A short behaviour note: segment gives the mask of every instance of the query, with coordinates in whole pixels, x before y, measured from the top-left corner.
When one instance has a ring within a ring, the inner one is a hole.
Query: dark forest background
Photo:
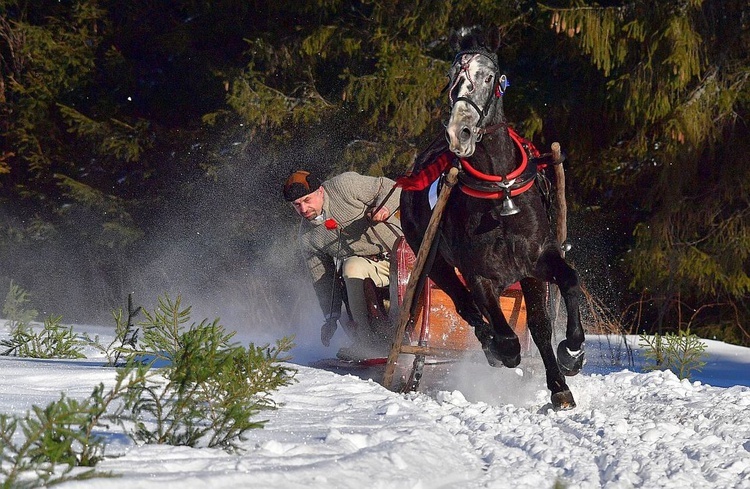
[[[329,176],[348,169],[393,177],[406,173],[417,151],[440,132],[448,110],[442,93],[451,56],[446,40],[452,28],[476,24],[497,26],[504,40],[498,57],[511,85],[505,96],[505,111],[515,128],[543,150],[558,140],[567,154],[570,253],[590,295],[590,318],[631,331],[672,331],[688,327],[702,336],[750,345],[750,183],[748,110],[750,106],[750,6],[743,0],[583,1],[409,1],[79,0],[0,0],[0,292],[12,281],[27,289],[40,312],[62,314],[67,322],[102,321],[130,294],[184,293],[223,314],[228,307],[249,323],[270,316],[283,322],[301,314],[297,284],[305,280],[294,252],[295,214],[280,200],[280,185],[290,170],[301,166]]]

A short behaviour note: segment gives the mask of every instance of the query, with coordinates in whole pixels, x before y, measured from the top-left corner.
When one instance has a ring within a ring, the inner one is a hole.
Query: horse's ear
[[[460,41],[461,37],[459,33],[456,29],[451,29],[449,37],[449,45],[452,51],[455,53],[459,52],[461,48]]]
[[[500,34],[500,30],[497,26],[493,24],[487,29],[486,33],[487,43],[487,47],[491,52],[495,53],[499,50],[501,39]]]

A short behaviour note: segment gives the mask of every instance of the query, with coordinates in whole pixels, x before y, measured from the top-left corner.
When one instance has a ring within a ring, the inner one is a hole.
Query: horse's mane
[[[423,168],[436,160],[440,155],[449,150],[449,146],[444,134],[441,133],[440,135],[436,136],[428,146],[416,156],[414,164],[412,169],[412,173],[416,173],[423,169]]]
[[[484,30],[480,26],[464,27],[453,32],[450,39],[450,43],[458,58],[459,54],[474,53],[478,53],[486,56],[493,61],[496,67],[500,65],[496,51],[499,44],[499,39],[489,39]],[[493,41],[495,44],[493,48]]]

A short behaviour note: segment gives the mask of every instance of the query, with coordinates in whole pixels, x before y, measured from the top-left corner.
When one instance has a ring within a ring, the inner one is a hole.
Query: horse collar
[[[529,164],[529,158],[535,156],[536,150],[530,143],[515,132],[512,128],[508,127],[509,135],[518,148],[521,155],[521,161],[515,169],[506,175],[492,175],[483,173],[473,167],[467,159],[461,158],[459,162],[461,171],[459,175],[460,188],[465,194],[476,198],[491,199],[497,199],[514,197],[528,190],[533,185],[538,169]],[[492,126],[484,130],[487,132],[491,132],[497,129]]]

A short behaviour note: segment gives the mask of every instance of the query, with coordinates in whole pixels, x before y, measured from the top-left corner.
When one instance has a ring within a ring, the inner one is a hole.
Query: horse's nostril
[[[463,142],[470,140],[471,136],[471,131],[466,127],[465,127],[460,131],[459,136],[460,140]]]

